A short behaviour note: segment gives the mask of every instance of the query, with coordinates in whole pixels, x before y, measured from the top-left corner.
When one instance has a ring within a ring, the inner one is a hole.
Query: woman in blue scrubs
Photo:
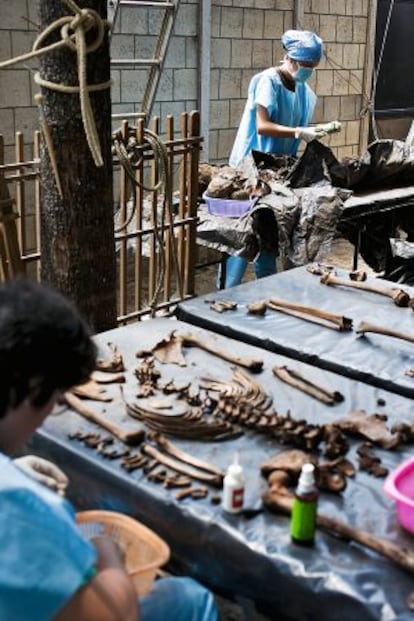
[[[254,150],[282,155],[283,154],[295,156],[301,140],[308,142],[325,134],[316,128],[306,127],[312,118],[317,99],[315,94],[307,83],[322,56],[323,44],[319,36],[310,31],[288,30],[282,35],[282,44],[285,54],[280,66],[267,69],[252,77],[248,91],[248,97],[229,161],[231,166],[237,167],[243,159]],[[248,263],[247,259],[241,256],[234,255],[227,258],[225,288],[240,284]],[[256,278],[276,273],[276,252],[264,248],[258,255],[254,262]]]

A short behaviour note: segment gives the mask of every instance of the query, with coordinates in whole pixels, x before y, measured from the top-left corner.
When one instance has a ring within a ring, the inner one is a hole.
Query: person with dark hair
[[[307,83],[321,59],[323,50],[323,42],[315,32],[299,30],[287,30],[282,36],[282,45],[284,52],[284,58],[278,67],[271,67],[253,76],[249,84],[247,101],[229,160],[230,166],[237,167],[245,157],[251,154],[252,150],[279,155],[296,155],[301,139],[307,143],[326,134],[326,128],[329,124],[324,126],[308,127],[313,115],[317,99],[315,94]],[[257,278],[276,273],[277,248],[263,248],[253,263]],[[243,256],[231,255],[226,262],[225,288],[240,284],[248,262]],[[336,122],[335,127],[339,129],[340,124]]]
[[[12,459],[51,412],[61,393],[75,385],[85,382],[95,367],[96,349],[87,327],[69,301],[60,294],[45,286],[19,278],[0,287],[0,485],[0,619],[7,621],[137,621],[217,621],[218,617],[213,594],[189,578],[168,578],[157,581],[151,593],[138,602],[133,584],[124,567],[122,555],[115,542],[106,536],[95,537],[89,541],[82,536],[75,522],[75,512],[69,502],[37,481],[40,474],[48,485],[62,491],[67,483],[65,475],[51,463],[33,456]]]

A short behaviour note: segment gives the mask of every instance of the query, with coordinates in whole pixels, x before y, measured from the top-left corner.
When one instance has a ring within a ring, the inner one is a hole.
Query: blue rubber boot
[[[275,274],[277,270],[276,267],[276,255],[272,252],[266,250],[262,250],[257,258],[254,262],[254,267],[256,278],[260,278],[271,275]]]
[[[225,288],[229,288],[241,284],[242,279],[247,268],[248,262],[245,258],[239,256],[233,255],[229,256],[226,262],[226,269]]]

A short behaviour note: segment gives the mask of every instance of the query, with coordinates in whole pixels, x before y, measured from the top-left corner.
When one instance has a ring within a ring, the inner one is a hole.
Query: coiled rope
[[[90,92],[108,89],[111,85],[111,80],[91,85],[87,84],[87,55],[100,47],[105,35],[105,30],[109,25],[107,21],[102,19],[96,11],[88,8],[82,9],[72,0],[61,0],[72,11],[74,16],[69,15],[60,18],[51,23],[36,39],[31,52],[16,57],[0,63],[0,69],[16,64],[24,62],[32,58],[66,47],[75,52],[77,56],[78,85],[69,86],[42,79],[39,73],[35,74],[34,79],[37,84],[48,89],[67,94],[79,94],[82,120],[87,142],[96,167],[103,167],[103,161],[100,143],[89,95]],[[45,140],[49,151],[55,178],[57,173],[56,160],[51,140],[46,130]],[[46,38],[59,28],[61,39],[53,44],[42,46]],[[95,40],[87,46],[85,35],[93,28],[98,31]],[[36,96],[37,103],[41,105],[41,96]],[[59,189],[60,183],[57,177],[56,181]]]
[[[154,193],[163,190],[163,196],[161,216],[161,222],[158,224],[158,213],[156,201],[152,201],[151,215],[154,228],[154,233],[159,249],[158,255],[160,262],[155,290],[149,305],[151,312],[151,317],[155,315],[158,299],[162,288],[165,271],[165,247],[163,237],[163,231],[169,227],[174,268],[179,296],[183,299],[183,287],[181,273],[178,262],[176,242],[173,223],[174,217],[172,203],[173,192],[171,178],[168,169],[168,154],[166,146],[155,133],[144,127],[143,134],[144,140],[152,149],[154,156],[154,165],[155,181],[154,185],[149,186],[141,182],[136,178],[135,169],[143,159],[141,154],[135,167],[131,164],[127,148],[120,132],[116,132],[113,137],[114,150],[120,162],[133,186],[133,205],[130,214],[122,224],[117,228],[116,233],[125,230],[131,221],[134,214],[136,205],[135,198],[135,187],[137,186],[149,192]]]

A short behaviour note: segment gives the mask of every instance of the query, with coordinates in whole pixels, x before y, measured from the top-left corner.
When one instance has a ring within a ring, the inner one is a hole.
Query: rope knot
[[[99,48],[104,38],[105,32],[105,25],[104,21],[96,11],[86,8],[88,9],[81,9],[71,21],[63,25],[60,31],[62,41],[73,51],[77,52],[77,44],[76,40],[79,36],[83,36],[93,28],[97,30],[96,36],[94,41],[85,46],[85,52],[88,53],[92,52]]]

